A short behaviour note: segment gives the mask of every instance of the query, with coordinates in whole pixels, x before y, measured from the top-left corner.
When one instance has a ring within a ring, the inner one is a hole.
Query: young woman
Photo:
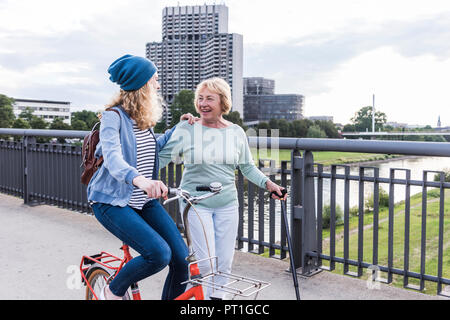
[[[196,213],[191,207],[188,216],[193,248],[197,259],[202,259],[214,256],[218,257],[218,271],[231,272],[238,225],[238,200],[235,182],[235,171],[238,166],[246,178],[261,188],[281,194],[281,188],[266,177],[254,164],[248,144],[247,137],[242,128],[224,119],[223,115],[228,114],[231,109],[231,91],[229,86],[223,79],[214,78],[204,81],[198,85],[195,95],[195,107],[200,116],[200,120],[191,125],[187,122],[180,123],[163,150],[159,154],[161,166],[182,156],[184,160],[184,171],[180,187],[195,195],[202,194],[196,191],[196,185],[208,185],[212,182],[221,182],[223,189],[219,195],[198,203]],[[223,298],[223,293],[208,289],[205,298]],[[199,265],[201,273],[206,273],[210,272],[210,263],[206,261]],[[227,280],[219,277],[214,280],[219,284],[225,285]]]
[[[160,271],[169,265],[169,272],[163,288],[162,299],[173,299],[185,291],[185,285],[180,284],[188,278],[187,260],[188,251],[186,245],[173,220],[159,203],[158,198],[167,196],[167,188],[158,178],[159,167],[158,154],[170,137],[173,130],[156,139],[152,128],[161,117],[162,108],[158,102],[156,93],[159,88],[156,66],[148,59],[130,55],[125,55],[112,63],[108,70],[111,81],[120,85],[120,93],[101,115],[100,140],[96,152],[97,157],[104,156],[104,163],[94,174],[88,186],[88,199],[91,203],[96,218],[105,228],[140,254],[129,262],[100,294],[100,299],[121,299],[131,284],[139,281]],[[110,109],[116,109],[120,115]]]

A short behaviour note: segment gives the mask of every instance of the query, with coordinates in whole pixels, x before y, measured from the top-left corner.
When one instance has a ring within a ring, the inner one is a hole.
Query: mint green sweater
[[[226,128],[220,129],[206,127],[197,122],[192,126],[185,121],[177,125],[170,139],[159,153],[160,168],[162,168],[172,161],[178,163],[184,161],[184,170],[181,182],[181,188],[188,191],[192,195],[199,195],[203,192],[196,192],[196,186],[203,185],[208,185],[212,182],[220,182],[223,188],[220,194],[202,201],[198,205],[203,207],[216,208],[231,205],[238,205],[237,191],[235,181],[235,171],[238,167],[246,178],[259,187],[265,189],[268,178],[254,165],[246,134],[240,126],[233,124]]]

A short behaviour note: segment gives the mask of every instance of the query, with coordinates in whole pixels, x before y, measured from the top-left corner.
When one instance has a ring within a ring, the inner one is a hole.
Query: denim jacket
[[[120,112],[121,116],[114,112],[108,111],[104,111],[102,114],[100,130],[100,139],[96,149],[95,156],[98,158],[103,155],[104,161],[102,165],[94,174],[87,188],[88,201],[104,203],[116,206],[125,207],[128,203],[134,189],[132,182],[134,178],[140,175],[136,168],[137,166],[137,151],[136,138],[133,129],[133,124],[130,117],[120,105],[114,108]],[[166,144],[175,128],[175,127],[156,139],[152,129],[150,130],[156,141],[156,146],[155,163],[152,178],[154,180],[158,179],[159,167],[158,153]]]

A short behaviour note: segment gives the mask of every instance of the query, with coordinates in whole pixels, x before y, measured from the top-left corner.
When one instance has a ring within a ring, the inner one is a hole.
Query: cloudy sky
[[[358,108],[371,104],[374,93],[376,108],[386,113],[389,121],[393,121],[435,126],[440,114],[443,125],[450,125],[450,39],[450,1],[446,0],[339,0],[319,0],[315,1],[295,0],[228,0],[215,2],[229,6],[229,33],[241,33],[244,38],[244,76],[262,76],[276,80],[276,92],[303,94],[305,98],[305,115],[332,115],[337,122],[348,123]],[[125,53],[145,56],[145,43],[152,41],[160,41],[162,9],[166,6],[204,4],[213,4],[215,1],[133,0],[0,0],[0,93],[17,98],[71,101],[74,110],[86,109],[97,110],[110,100],[117,89],[108,79],[106,70],[111,62]]]

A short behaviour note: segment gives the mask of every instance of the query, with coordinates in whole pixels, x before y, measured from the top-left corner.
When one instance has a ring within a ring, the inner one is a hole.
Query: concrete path
[[[121,256],[120,241],[106,231],[93,216],[45,205],[33,207],[23,205],[22,199],[6,195],[0,194],[0,243],[2,244],[0,282],[0,299],[39,300],[79,300],[84,299],[85,286],[80,285],[76,271],[79,266],[82,255],[93,255],[102,250]],[[330,299],[346,300],[441,299],[447,298],[426,295],[416,292],[381,284],[376,289],[369,289],[366,281],[324,271],[310,278],[299,277],[301,299],[315,300]],[[271,286],[260,293],[257,299],[274,300],[291,300],[296,298],[290,273],[286,272],[289,266],[287,262],[236,251],[233,273],[270,282]],[[140,283],[142,299],[156,300],[160,298],[160,294],[168,268]]]

